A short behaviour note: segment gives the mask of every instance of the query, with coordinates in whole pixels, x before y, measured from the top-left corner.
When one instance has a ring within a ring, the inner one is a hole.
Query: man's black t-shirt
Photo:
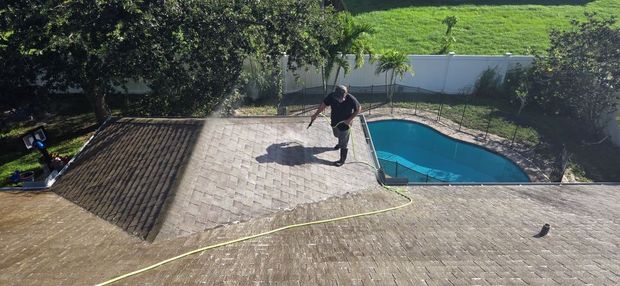
[[[360,106],[358,101],[352,94],[347,94],[344,101],[339,102],[338,98],[338,94],[335,92],[331,92],[323,101],[324,104],[331,107],[331,126],[333,127],[340,122],[348,119]]]

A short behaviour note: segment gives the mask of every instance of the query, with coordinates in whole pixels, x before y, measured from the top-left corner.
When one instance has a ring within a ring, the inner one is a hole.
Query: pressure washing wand
[[[308,130],[312,125],[314,121],[316,118],[314,119],[312,119],[307,127]]]

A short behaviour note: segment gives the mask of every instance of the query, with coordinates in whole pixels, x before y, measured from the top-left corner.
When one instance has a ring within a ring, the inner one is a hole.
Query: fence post
[[[517,124],[512,138],[511,144],[510,146],[512,147],[516,138],[517,132],[517,131],[519,127]]]
[[[512,54],[513,53],[507,52],[504,55],[502,69],[503,69],[501,74],[500,75],[500,82],[504,82],[506,74],[510,69],[511,63],[510,65]]]
[[[462,126],[462,124],[464,120],[465,111],[468,103],[468,101],[466,101],[463,109],[462,116],[461,120],[459,124],[459,128],[458,131],[460,131]]]
[[[395,177],[398,177],[398,164],[399,166],[398,162],[394,161],[395,165]]]
[[[444,72],[445,72],[444,74],[443,85],[441,90],[442,94],[446,92],[445,91],[448,79],[450,64],[452,59],[455,55],[455,53],[453,52],[449,52],[446,58],[447,62],[446,61],[446,66]]]
[[[304,101],[306,97],[306,88],[304,83],[304,89],[303,87],[301,102],[302,100],[302,114],[301,112],[302,116],[305,112],[305,101]]]
[[[394,93],[394,89],[393,91],[394,86],[392,83],[389,88],[388,97],[389,95],[390,110],[390,114],[393,115],[393,107]]]
[[[439,122],[441,118],[441,115],[443,107],[444,98],[444,94],[442,93],[440,100],[441,101],[440,104],[437,120]]]
[[[375,84],[371,85],[371,90],[369,98],[370,106],[369,111],[368,109],[368,114],[371,115],[372,103],[373,98],[374,94],[374,85]]]
[[[129,97],[128,93],[123,93],[123,109],[122,111],[124,116],[127,116],[129,109]]]
[[[491,114],[489,114],[489,116],[487,125],[484,138],[486,141],[488,134],[491,123]]]

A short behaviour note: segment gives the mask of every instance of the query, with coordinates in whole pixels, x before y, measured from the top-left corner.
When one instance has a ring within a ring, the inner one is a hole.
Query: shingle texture
[[[121,285],[620,285],[620,279],[620,193],[618,187],[600,186],[510,186],[486,187],[429,186],[411,188],[407,191],[414,201],[410,207],[374,216],[295,229],[194,255],[122,281]],[[403,198],[378,188],[299,207],[290,211],[171,239],[145,243],[51,193],[37,194],[0,194],[0,285],[92,285],[193,249],[261,232],[290,224],[383,208],[403,203]],[[533,238],[545,222],[551,224],[551,231],[543,238]]]
[[[95,138],[72,168],[54,187],[54,192],[0,193],[0,285],[92,285],[200,247],[235,239],[292,224],[347,215],[404,204],[403,198],[379,187],[365,165],[351,162],[339,168],[328,165],[338,154],[327,150],[334,143],[328,128],[320,123],[308,130],[303,119],[267,119],[223,119],[200,121],[123,119],[111,123]],[[620,188],[616,186],[423,186],[406,188],[414,203],[406,208],[373,216],[289,230],[194,255],[122,281],[121,285],[620,285]],[[134,221],[138,222],[131,233],[140,227],[154,231],[160,223],[163,236],[150,243],[126,233]],[[552,226],[549,234],[541,238],[533,237],[546,222]],[[216,229],[200,222],[211,221],[215,226],[226,224]],[[232,219],[244,221],[237,224],[228,224]],[[83,208],[60,197],[60,193]],[[146,137],[159,143],[151,146]],[[154,184],[149,178],[162,179]],[[343,183],[342,176],[352,179]]]
[[[314,202],[377,185],[373,169],[363,164],[351,163],[338,168],[331,164],[339,158],[339,152],[332,149],[336,142],[327,121],[320,119],[310,129],[306,129],[308,118],[290,117],[286,118],[190,119],[156,119],[124,118],[111,122],[98,133],[52,190],[62,196],[100,217],[143,239],[165,239],[201,231],[223,225],[267,215],[302,204]],[[359,122],[355,121],[348,162],[371,162],[370,150]]]
[[[197,232],[238,221],[243,221],[267,215],[302,204],[315,202],[350,192],[356,192],[377,184],[374,169],[358,162],[371,162],[370,152],[359,121],[355,121],[352,129],[353,135],[349,146],[350,154],[346,164],[340,167],[333,166],[332,162],[338,160],[340,153],[332,148],[337,142],[327,121],[319,119],[307,130],[308,118],[289,117],[285,118],[259,118],[207,119],[188,164],[187,170],[182,177],[162,221],[162,227],[156,239],[164,239]]]
[[[203,122],[198,120],[150,119],[124,118],[109,122],[93,139],[70,167],[69,171],[52,187],[53,191],[96,215],[141,238],[145,238],[153,228],[167,198],[174,188],[175,181],[190,154]]]

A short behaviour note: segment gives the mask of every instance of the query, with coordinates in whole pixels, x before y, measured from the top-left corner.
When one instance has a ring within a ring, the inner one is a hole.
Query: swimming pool
[[[368,123],[369,128],[380,164],[386,174],[393,177],[407,177],[410,182],[530,182],[529,178],[523,170],[510,160],[502,156],[475,145],[451,138],[425,125],[411,121],[399,120],[384,120]]]

